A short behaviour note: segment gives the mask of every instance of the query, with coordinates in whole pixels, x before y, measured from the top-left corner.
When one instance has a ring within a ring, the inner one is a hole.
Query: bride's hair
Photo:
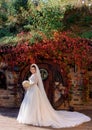
[[[36,71],[36,66],[35,65],[31,65],[31,68],[35,68]]]

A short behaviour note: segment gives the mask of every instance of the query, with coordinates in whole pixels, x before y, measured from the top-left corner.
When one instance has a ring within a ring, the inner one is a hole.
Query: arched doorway
[[[53,95],[49,94],[53,91],[53,84],[52,86],[53,83],[52,78],[52,74],[51,65],[49,64],[41,63],[37,63],[38,66],[40,70],[42,78],[44,84],[44,88],[46,92],[47,96],[51,103],[53,99]],[[21,86],[22,81],[28,79],[28,78],[31,74],[29,70],[30,70],[30,66],[28,65],[29,66],[24,66],[21,71],[19,77],[19,81]],[[23,92],[24,90],[23,97],[25,92],[25,91],[22,87]],[[49,87],[50,86],[52,87]]]
[[[46,62],[40,63],[38,62],[37,64],[40,70],[42,78],[44,84],[44,88],[46,92],[48,98],[53,107],[56,109],[63,103],[63,99],[61,98],[62,94],[61,96],[59,92],[60,97],[59,95],[57,102],[56,100],[56,102],[54,101],[55,95],[54,96],[56,89],[55,83],[58,82],[58,83],[63,85],[65,86],[64,76],[62,74],[60,70],[61,70],[59,65],[57,64],[52,65],[54,64],[50,62]],[[28,65],[29,66],[24,66],[20,73],[20,82],[21,82],[26,79],[28,79],[28,78],[30,75],[31,74],[29,70],[30,66]]]

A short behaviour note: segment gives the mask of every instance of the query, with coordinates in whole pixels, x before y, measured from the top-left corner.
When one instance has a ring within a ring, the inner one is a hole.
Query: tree
[[[4,0],[1,0],[0,5],[0,24],[2,25],[6,22],[8,18],[7,14],[8,6],[6,2],[4,1],[6,0],[2,1]]]
[[[28,7],[28,0],[15,0],[13,5],[17,13],[19,13],[21,10],[21,8],[25,9],[26,11]]]

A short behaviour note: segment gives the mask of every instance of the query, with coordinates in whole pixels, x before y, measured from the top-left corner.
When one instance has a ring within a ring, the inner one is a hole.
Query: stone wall
[[[13,92],[9,90],[0,90],[0,106],[5,107],[15,107],[16,105],[15,99],[14,92]]]
[[[7,107],[19,107],[21,103],[21,101],[23,94],[22,87],[20,86],[18,86],[18,81],[19,77],[18,73],[13,72],[15,71],[5,70],[3,71],[1,70],[4,74],[6,78],[6,83],[7,85],[6,89],[1,89],[0,87],[0,106]],[[82,84],[82,75],[78,72],[75,73],[73,69],[71,69],[69,75],[71,78],[72,83],[71,96],[71,100],[70,105],[74,106],[75,107],[79,106],[83,106],[83,95],[81,87],[80,89],[80,84]],[[89,71],[90,84],[89,85],[89,89],[92,93],[92,71]],[[23,76],[26,72],[24,70],[25,73],[23,73]],[[61,108],[63,108],[62,105]],[[51,74],[50,75],[51,77]],[[51,80],[50,81],[51,83]]]
[[[14,72],[7,70],[1,70],[0,68],[0,70],[3,74],[3,76],[4,74],[6,78],[4,82],[6,82],[6,88],[2,88],[2,86],[0,86],[0,106],[5,107],[15,107],[19,105],[17,102],[18,96],[18,94],[16,90],[18,86],[17,85],[18,79],[18,75]]]

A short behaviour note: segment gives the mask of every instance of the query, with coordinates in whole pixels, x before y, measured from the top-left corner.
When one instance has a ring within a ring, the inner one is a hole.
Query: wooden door
[[[42,78],[44,86],[44,88],[46,92],[48,98],[51,104],[52,104],[53,98],[53,89],[54,91],[53,86],[53,69],[51,64],[47,63],[41,63],[39,64],[38,62],[38,64]]]

